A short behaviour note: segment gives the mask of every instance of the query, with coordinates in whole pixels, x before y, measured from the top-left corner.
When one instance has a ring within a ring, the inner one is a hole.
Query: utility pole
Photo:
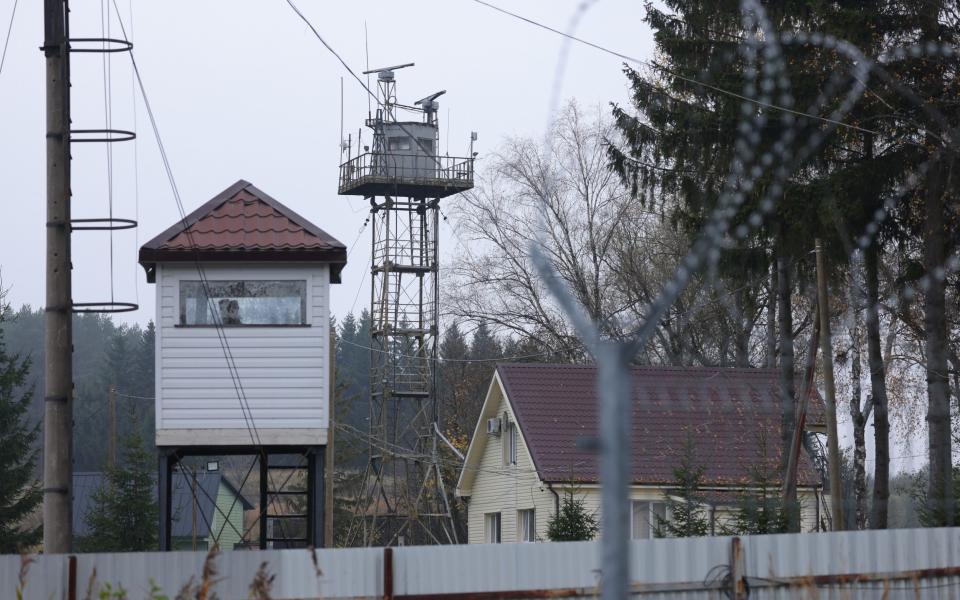
[[[815,243],[817,275],[820,330],[820,340],[826,399],[826,409],[831,507],[834,530],[844,530],[842,489],[840,475],[835,388],[832,358],[833,360],[825,263],[821,240],[817,239]]]
[[[115,386],[111,385],[109,389],[108,398],[109,422],[108,463],[110,467],[115,467],[117,463],[117,441],[116,418],[116,403]]]
[[[72,471],[72,327],[70,217],[70,141],[68,11],[66,0],[44,0],[44,52],[46,63],[46,172],[47,177],[45,335],[45,382],[43,468],[43,549],[46,554],[68,553],[71,549],[72,535],[71,485]]]

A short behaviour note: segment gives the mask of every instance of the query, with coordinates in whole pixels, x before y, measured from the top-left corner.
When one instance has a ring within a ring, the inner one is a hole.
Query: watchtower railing
[[[439,156],[433,156],[411,153],[378,153],[366,152],[340,165],[339,194],[371,195],[371,190],[365,188],[375,186],[380,190],[392,185],[402,190],[410,188],[423,188],[426,194],[432,189],[448,191],[439,195],[447,195],[472,188],[474,176],[474,158]]]

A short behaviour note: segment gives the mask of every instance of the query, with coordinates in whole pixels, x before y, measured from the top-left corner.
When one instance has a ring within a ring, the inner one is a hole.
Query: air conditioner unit
[[[499,435],[501,431],[501,419],[498,417],[494,417],[487,420],[487,433],[493,435]]]

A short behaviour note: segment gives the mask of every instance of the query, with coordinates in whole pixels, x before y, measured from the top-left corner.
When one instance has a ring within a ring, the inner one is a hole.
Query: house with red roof
[[[561,496],[571,490],[583,500],[586,507],[600,516],[599,457],[596,452],[598,429],[597,368],[592,365],[519,363],[497,365],[455,491],[468,505],[468,538],[470,543],[528,542],[545,540],[548,520],[559,510]],[[631,425],[631,517],[629,525],[633,539],[653,537],[658,518],[669,519],[665,497],[676,483],[674,471],[685,457],[696,467],[703,467],[703,511],[717,534],[741,497],[757,490],[757,472],[777,473],[780,459],[780,391],[778,370],[766,369],[636,367],[631,370],[633,402]],[[820,477],[809,455],[802,450],[799,464],[798,489],[803,531],[818,531],[825,505]],[[824,431],[823,402],[815,389],[810,396],[806,429],[813,432]],[[778,480],[770,492],[779,494]]]

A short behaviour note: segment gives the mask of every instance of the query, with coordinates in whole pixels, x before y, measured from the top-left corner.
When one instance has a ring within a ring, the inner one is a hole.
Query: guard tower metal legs
[[[186,457],[249,456],[259,461],[259,536],[257,546],[261,548],[324,547],[325,507],[324,503],[325,467],[325,445],[312,446],[267,446],[259,450],[249,447],[158,447],[158,469],[159,549],[165,551],[173,550],[174,534],[174,496],[179,492],[174,486],[175,473]],[[302,512],[282,511],[284,498],[303,497]],[[304,485],[291,489],[289,483],[296,472],[302,472],[301,480]],[[215,498],[208,500],[214,502],[214,511],[224,518]],[[232,485],[240,487],[243,481],[230,481]]]

